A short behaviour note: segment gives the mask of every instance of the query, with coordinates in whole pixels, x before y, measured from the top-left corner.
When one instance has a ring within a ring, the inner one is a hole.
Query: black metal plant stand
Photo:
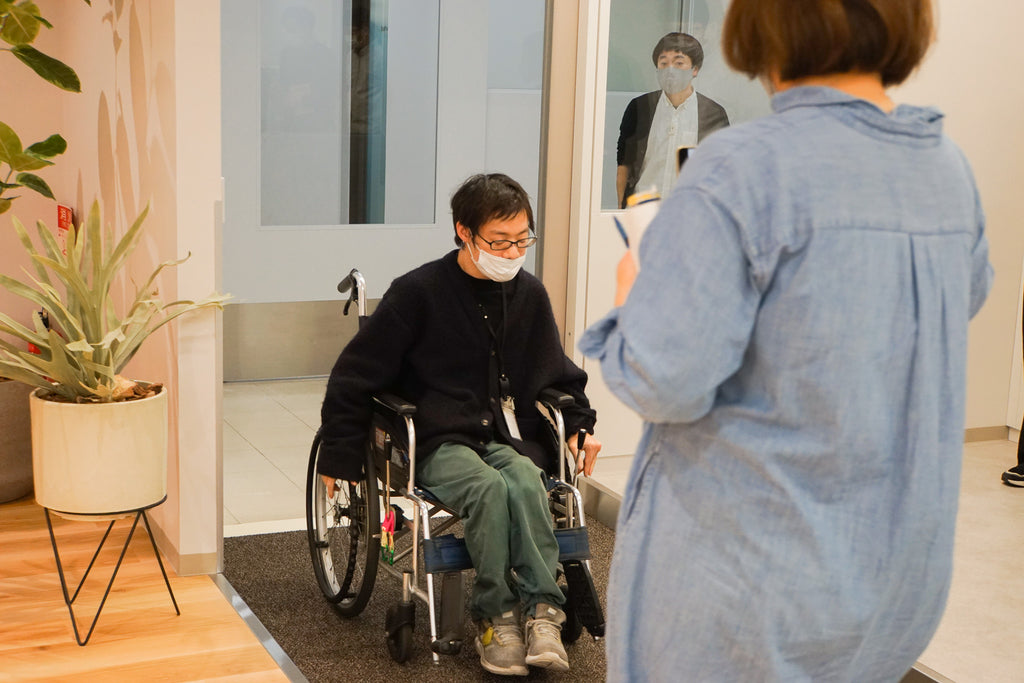
[[[81,638],[73,607],[74,602],[78,596],[117,519],[111,521],[98,547],[73,594],[69,596],[69,591],[57,546],[49,509],[44,508],[48,528],[65,602],[68,608],[77,644],[83,646],[89,641],[112,587],[140,519],[143,521],[162,575],[176,613],[180,616],[180,611],[173,593],[149,524],[146,510],[164,502],[163,500],[147,507],[128,511],[129,514],[134,513],[134,520],[102,599],[84,640]]]

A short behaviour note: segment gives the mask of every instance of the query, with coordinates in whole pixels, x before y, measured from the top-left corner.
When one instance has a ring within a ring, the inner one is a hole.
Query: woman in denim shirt
[[[910,669],[938,626],[950,581],[964,423],[967,327],[989,291],[992,276],[979,197],[967,160],[943,132],[938,110],[892,104],[884,88],[904,81],[923,57],[934,31],[929,0],[734,0],[725,19],[722,48],[733,68],[763,80],[774,95],[772,116],[717,132],[694,153],[639,246],[639,274],[628,254],[620,264],[616,308],[586,332],[579,346],[587,356],[600,360],[607,385],[646,420],[620,513],[608,600],[608,661],[610,681],[896,681]]]

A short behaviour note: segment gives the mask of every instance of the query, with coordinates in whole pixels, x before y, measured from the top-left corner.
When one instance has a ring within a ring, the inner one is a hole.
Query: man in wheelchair
[[[471,177],[454,193],[451,202],[457,249],[394,280],[374,313],[342,352],[331,373],[322,410],[322,445],[318,470],[331,491],[337,480],[360,480],[374,393],[393,392],[416,405],[417,452],[416,481],[462,518],[466,545],[476,572],[469,608],[478,628],[476,643],[482,666],[494,674],[527,675],[527,665],[565,671],[570,665],[560,637],[566,597],[556,581],[558,555],[543,470],[551,471],[552,455],[541,446],[547,428],[533,401],[544,388],[555,388],[574,397],[575,406],[564,411],[569,448],[576,457],[577,470],[589,477],[602,444],[592,435],[596,417],[584,393],[587,375],[564,354],[546,290],[536,277],[520,270],[528,248],[537,241],[528,195],[516,181],[502,174],[483,174]],[[586,433],[580,453],[576,435]]]

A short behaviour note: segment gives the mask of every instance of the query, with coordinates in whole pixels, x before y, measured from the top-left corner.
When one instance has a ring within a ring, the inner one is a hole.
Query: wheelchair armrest
[[[541,391],[537,398],[538,401],[553,408],[562,409],[572,407],[575,402],[572,396],[552,388],[548,388]]]
[[[373,397],[374,402],[386,408],[400,416],[413,416],[416,412],[416,406],[395,395],[384,393]]]

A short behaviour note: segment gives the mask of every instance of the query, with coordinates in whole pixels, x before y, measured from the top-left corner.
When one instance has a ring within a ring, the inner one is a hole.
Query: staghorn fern
[[[50,330],[34,314],[32,330],[0,312],[0,331],[37,347],[41,353],[32,353],[0,337],[0,376],[49,391],[69,401],[86,402],[110,402],[130,397],[119,374],[153,332],[182,314],[202,308],[221,308],[229,296],[214,294],[200,301],[182,300],[164,304],[151,288],[156,278],[165,267],[178,265],[188,258],[161,263],[137,292],[135,300],[121,319],[110,296],[111,285],[127,258],[138,244],[147,206],[120,240],[115,242],[111,229],[102,230],[98,202],[94,202],[84,226],[69,233],[66,257],[48,228],[40,221],[36,226],[44,251],[38,251],[23,225],[15,218],[13,223],[20,240],[32,259],[35,275],[28,274],[31,285],[1,274],[0,284],[14,294],[32,302],[49,314]]]

